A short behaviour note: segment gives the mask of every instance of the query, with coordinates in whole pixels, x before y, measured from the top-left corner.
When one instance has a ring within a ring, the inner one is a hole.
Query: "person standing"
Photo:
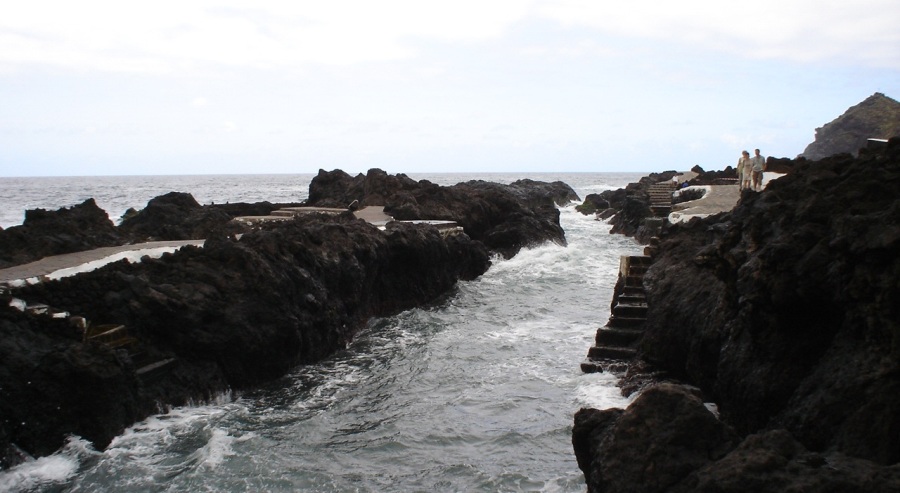
[[[739,190],[742,190],[750,187],[750,178],[751,168],[749,152],[744,150],[741,157],[739,159],[737,165],[737,170]]]
[[[755,148],[755,155],[750,159],[753,190],[758,191],[762,190],[763,173],[766,167],[765,158],[760,155],[760,150]]]

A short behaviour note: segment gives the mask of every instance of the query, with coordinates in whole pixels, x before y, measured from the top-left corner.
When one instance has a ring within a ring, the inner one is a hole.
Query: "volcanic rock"
[[[0,268],[27,263],[48,256],[123,244],[125,240],[108,217],[107,213],[98,207],[93,199],[89,199],[80,204],[55,211],[36,209],[25,211],[25,218],[22,225],[0,230]]]
[[[900,103],[881,93],[876,93],[850,108],[839,117],[815,131],[815,141],[809,144],[800,156],[810,160],[818,160],[837,154],[844,153],[856,155],[860,149],[867,147],[867,140],[871,138],[884,139],[900,136]]]
[[[900,207],[895,194],[900,188],[900,139],[892,139],[883,153],[841,154],[815,162],[799,159],[793,163],[794,172],[773,182],[761,193],[745,191],[734,211],[673,226],[664,231],[643,282],[649,308],[641,348],[642,358],[671,377],[696,386],[718,406],[722,421],[741,437],[742,444],[723,457],[701,465],[674,484],[667,464],[655,463],[633,480],[657,485],[660,489],[619,486],[588,491],[895,491],[900,480],[900,323],[896,310],[900,303]],[[624,428],[595,434],[591,447],[600,454],[602,437],[618,434],[627,439]],[[655,443],[656,437],[628,443],[637,450],[646,450]],[[579,464],[600,460],[588,455],[579,460]],[[598,473],[584,470],[590,481]]]
[[[329,172],[322,170],[311,182],[308,204],[315,206],[345,206],[355,200],[364,205],[384,205],[384,210],[398,220],[449,220],[458,223],[472,239],[481,241],[491,250],[509,258],[516,254],[520,249],[550,241],[565,245],[565,234],[559,223],[559,212],[556,206],[579,199],[571,187],[561,182],[547,183],[530,180],[520,180],[508,185],[478,181],[471,181],[448,187],[442,187],[426,180],[417,182],[402,174],[392,176],[379,169],[372,169],[365,175],[351,176],[340,170]]]
[[[297,364],[315,362],[344,347],[370,317],[390,315],[429,302],[451,289],[459,279],[472,279],[482,274],[490,264],[487,248],[463,234],[445,237],[429,225],[395,224],[383,232],[349,213],[337,216],[313,215],[267,224],[239,238],[220,236],[208,238],[203,248],[187,247],[157,259],[144,258],[140,263],[117,262],[88,273],[15,289],[0,302],[0,424],[0,451],[15,444],[32,454],[45,454],[60,447],[68,433],[76,433],[102,448],[129,423],[155,412],[159,403],[174,405],[209,398],[228,389],[242,389],[280,376]],[[114,350],[100,343],[84,342],[67,327],[47,317],[32,317],[7,306],[10,294],[30,303],[41,303],[85,317],[94,324],[122,324],[139,344],[138,350]],[[164,370],[150,378],[137,372],[139,365],[154,362],[165,363]]]

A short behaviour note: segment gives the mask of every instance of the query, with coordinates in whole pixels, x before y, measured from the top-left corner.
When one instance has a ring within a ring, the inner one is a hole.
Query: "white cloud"
[[[705,0],[670,2],[639,0],[616,4],[586,0],[463,0],[437,2],[412,0],[354,1],[255,1],[218,0],[135,2],[88,0],[82,2],[34,0],[27,2],[9,2],[0,15],[0,69],[8,71],[8,65],[45,64],[88,70],[161,73],[225,66],[296,69],[308,63],[341,64],[402,59],[416,55],[422,40],[471,43],[499,37],[518,21],[542,19],[632,38],[686,43],[703,49],[722,50],[741,56],[808,61],[849,59],[872,66],[900,66],[900,11],[893,0],[865,0],[854,2],[795,0],[760,0],[736,4]]]
[[[559,0],[545,3],[539,7],[542,14],[570,26],[585,26],[624,36],[688,43],[699,48],[725,51],[741,57],[783,59],[795,61],[854,60],[868,65],[900,67],[900,30],[895,28],[900,22],[900,12],[894,0],[862,0],[854,2],[811,0],[759,0],[735,3],[706,0],[683,0],[679,2],[663,2],[656,0],[637,0],[614,4],[580,0]]]

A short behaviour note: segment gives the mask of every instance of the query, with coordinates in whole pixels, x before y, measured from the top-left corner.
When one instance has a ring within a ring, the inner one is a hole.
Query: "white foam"
[[[76,474],[78,467],[78,461],[74,458],[62,455],[53,455],[27,461],[4,472],[0,472],[0,491],[8,492],[33,491],[42,486],[63,484]]]
[[[577,386],[575,396],[578,403],[583,406],[599,409],[622,408],[627,407],[636,396],[625,397],[621,395],[621,389],[615,385],[619,378],[609,373],[590,373],[582,376],[580,381]]]

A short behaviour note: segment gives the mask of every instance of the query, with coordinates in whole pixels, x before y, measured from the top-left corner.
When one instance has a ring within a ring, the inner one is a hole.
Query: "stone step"
[[[613,307],[612,312],[614,316],[639,318],[638,317],[646,318],[648,307],[645,303],[638,303],[636,304],[622,303],[621,300]]]
[[[600,346],[618,346],[623,347],[631,345],[640,339],[644,332],[642,329],[628,328],[606,327],[599,328],[595,337],[595,345]]]
[[[612,315],[608,321],[607,326],[611,327],[622,328],[633,328],[642,327],[646,321],[646,318],[642,317],[625,317],[614,315]]]
[[[637,350],[633,348],[612,346],[593,346],[589,349],[588,358],[592,360],[612,359],[619,360],[626,360],[633,359],[637,354]]]
[[[631,304],[646,304],[646,297],[642,290],[641,292],[634,294],[620,294],[616,300],[616,303]]]
[[[621,295],[628,296],[644,296],[645,294],[644,288],[642,284],[638,286],[627,286],[629,285],[624,286]]]
[[[639,287],[643,288],[643,275],[629,275],[625,277],[625,287]]]
[[[602,373],[603,369],[599,362],[593,361],[589,359],[585,359],[580,365],[580,367],[583,373]]]
[[[123,337],[128,337],[127,330],[123,324],[99,324],[97,325],[92,325],[87,328],[84,335],[85,342],[89,340],[105,343],[117,340]]]
[[[172,358],[156,361],[141,367],[135,372],[139,378],[146,381],[158,377],[167,372],[176,360]]]
[[[628,275],[633,276],[638,276],[638,275],[642,276],[646,273],[649,268],[649,265],[629,265]]]
[[[650,265],[652,262],[652,258],[648,256],[639,255],[628,256],[628,260],[631,265]]]

